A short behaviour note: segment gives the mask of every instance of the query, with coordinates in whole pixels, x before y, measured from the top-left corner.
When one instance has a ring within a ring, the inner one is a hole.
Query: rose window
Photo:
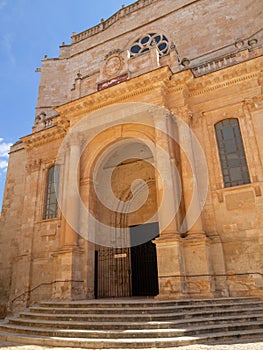
[[[151,47],[155,46],[159,52],[159,55],[162,56],[167,54],[169,50],[168,40],[165,35],[162,34],[150,33],[136,40],[134,44],[132,46],[130,50],[130,54],[132,58],[133,57],[137,55],[142,54],[148,51]]]

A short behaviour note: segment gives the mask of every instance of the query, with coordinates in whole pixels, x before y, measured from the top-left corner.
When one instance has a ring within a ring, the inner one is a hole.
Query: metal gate
[[[141,296],[153,296],[158,294],[158,273],[157,264],[156,247],[152,240],[159,235],[158,223],[147,224],[130,227],[130,238],[131,248],[113,248],[97,246],[95,253],[95,298],[116,297]],[[137,243],[144,242],[140,244]]]
[[[131,276],[130,259],[130,248],[117,248],[101,247],[97,247],[95,254],[95,298],[116,297],[126,297],[131,295],[131,281],[130,274]]]

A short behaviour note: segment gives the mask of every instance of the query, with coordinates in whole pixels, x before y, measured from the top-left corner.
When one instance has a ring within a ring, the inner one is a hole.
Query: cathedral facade
[[[61,43],[59,58],[43,58],[41,68],[37,69],[41,74],[35,120],[31,134],[23,137],[11,147],[1,219],[0,234],[0,305],[14,309],[41,300],[76,300],[140,296],[164,299],[202,298],[236,296],[263,296],[263,196],[263,53],[262,0],[217,0],[140,0],[128,6],[124,6],[110,18],[79,34],[73,33],[71,44]]]

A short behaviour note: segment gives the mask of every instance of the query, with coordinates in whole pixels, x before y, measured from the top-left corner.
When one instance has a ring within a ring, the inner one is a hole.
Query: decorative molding
[[[194,78],[191,70],[182,71],[174,75],[168,66],[162,67],[149,72],[121,83],[118,78],[102,83],[98,87],[100,91],[67,103],[55,109],[59,116],[52,118],[53,125],[43,129],[21,139],[23,144],[28,151],[35,147],[64,137],[68,131],[73,117],[86,115],[94,111],[112,104],[124,102],[151,91],[157,90],[161,97],[163,93],[176,94],[183,94],[186,89],[189,97],[204,94],[225,87],[237,84],[244,81],[253,79],[258,81],[261,76],[263,69],[263,57],[253,59],[253,64],[250,62],[245,62],[227,69],[226,72],[216,72],[204,77]],[[239,117],[244,114],[243,108],[250,110],[257,110],[263,108],[263,97],[260,96],[236,103],[231,108],[231,116],[233,116],[233,112],[238,113]],[[189,109],[187,105],[175,108],[172,108],[175,114],[185,119],[188,123],[192,121],[193,117],[193,113]],[[206,111],[205,116],[211,112],[215,113],[215,111]],[[226,105],[222,108],[226,109]],[[104,84],[108,85],[104,87]]]
[[[58,107],[55,109],[63,119],[65,116],[72,117],[83,114],[88,114],[94,111],[112,104],[117,103],[124,102],[132,98],[153,90],[157,88],[162,87],[165,82],[169,82],[172,73],[168,67],[163,67],[135,78],[128,80],[124,83],[113,86],[112,87],[92,94]]]
[[[180,107],[174,108],[173,107],[173,112],[175,115],[176,116],[183,120],[189,125],[190,125],[193,120],[193,113],[189,106],[187,105],[185,105]]]
[[[218,89],[238,84],[247,80],[258,79],[259,73],[263,68],[263,57],[259,57],[254,60],[253,65],[248,61],[225,69],[224,73],[222,71],[211,73],[210,77],[206,76],[201,77],[196,79],[188,84],[189,93],[191,97],[200,95],[211,92]]]
[[[245,101],[239,101],[234,103],[225,105],[211,109],[201,113],[201,116],[206,118],[207,120],[207,125],[212,126],[218,121],[229,118],[236,118],[240,119],[244,117],[243,102]]]
[[[121,54],[114,54],[107,58],[103,68],[103,72],[106,77],[110,78],[115,77],[120,73],[123,68],[124,64],[124,60]]]
[[[53,127],[36,132],[28,136],[23,137],[21,140],[24,146],[27,151],[30,151],[39,146],[43,145],[52,141],[57,140],[62,138],[66,135],[67,131],[67,129],[66,125],[70,125],[68,123],[64,122],[58,122],[58,123],[53,126]]]
[[[263,109],[263,95],[255,97],[248,99],[246,99],[243,101],[244,109],[246,109],[249,113],[257,111]]]
[[[37,159],[33,160],[27,163],[26,166],[27,173],[31,174],[32,173],[36,171],[39,171],[41,167],[42,161],[41,159]]]
[[[173,89],[173,92],[180,91],[181,91],[186,88],[188,88],[188,85],[191,85],[192,82],[194,82],[193,75],[191,71],[192,70],[183,70],[185,71],[178,72],[170,77],[169,87]]]

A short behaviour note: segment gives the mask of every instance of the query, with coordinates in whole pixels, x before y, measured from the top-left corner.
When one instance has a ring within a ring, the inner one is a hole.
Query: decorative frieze
[[[77,115],[85,114],[86,115],[100,108],[102,108],[111,104],[116,103],[124,102],[133,97],[141,95],[145,93],[153,90],[163,85],[164,83],[169,81],[172,73],[168,67],[163,67],[157,71],[151,72],[139,77],[129,80],[124,84],[120,84],[113,86],[109,89],[102,90],[98,93],[86,96],[82,98],[75,101],[70,102],[65,105],[60,106],[55,109],[61,116],[68,116],[73,117]]]
[[[27,151],[30,151],[36,147],[40,146],[55,140],[61,139],[66,135],[66,131],[67,129],[65,125],[66,124],[61,123],[60,125],[55,125],[51,128],[45,129],[38,132],[32,134],[21,139],[24,146]]]

